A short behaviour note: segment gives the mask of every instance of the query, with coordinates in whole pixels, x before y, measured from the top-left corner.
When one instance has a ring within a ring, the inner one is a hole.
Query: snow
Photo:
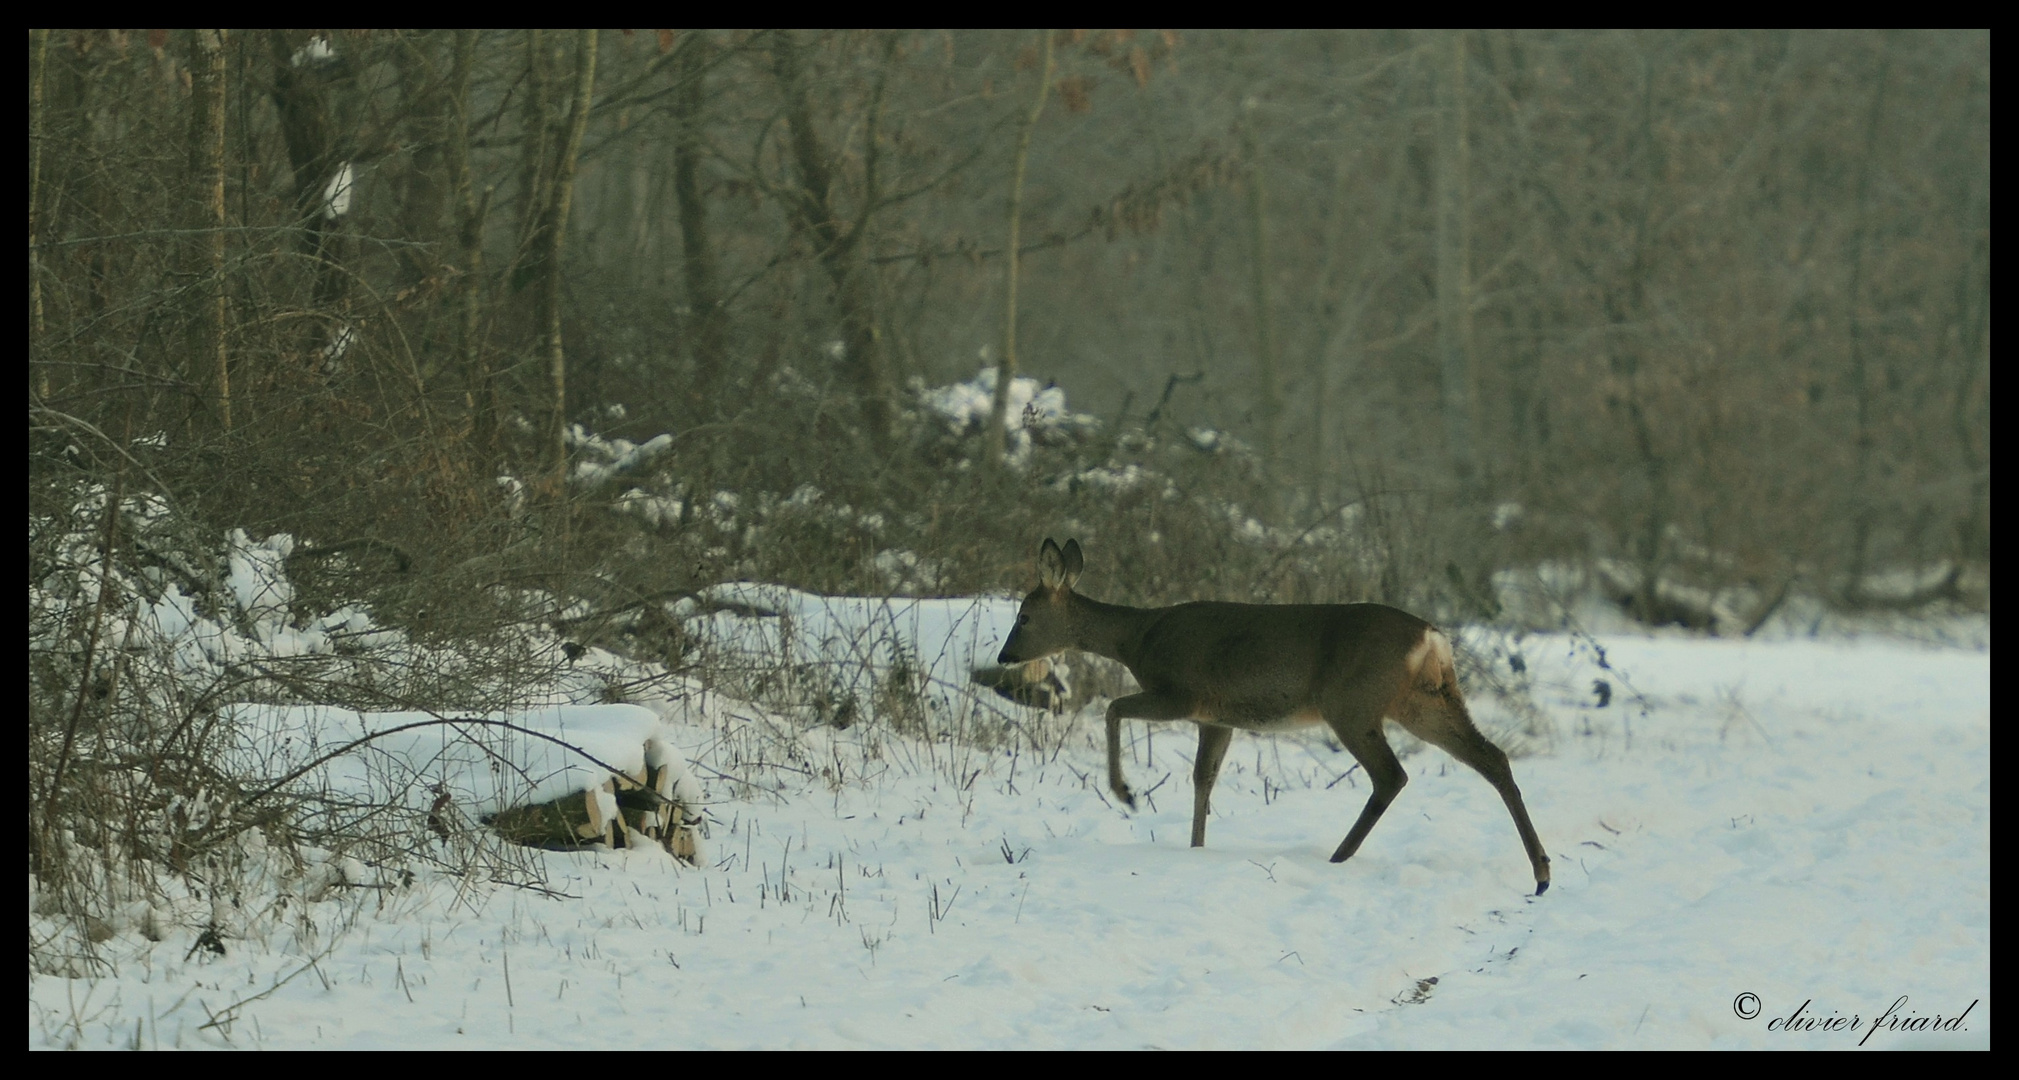
[[[993,665],[1016,615],[1018,600],[1005,597],[947,599],[828,597],[768,584],[732,583],[707,588],[673,608],[698,648],[706,652],[715,665],[767,670],[785,668],[811,672],[825,690],[856,701],[874,717],[874,690],[896,674],[909,679],[928,706],[949,716],[983,712],[1005,718],[1025,711],[997,697],[975,693],[972,674]],[[905,552],[894,555],[890,568],[901,571]]]
[[[338,320],[333,323],[329,341],[321,353],[326,361],[334,362],[342,359],[347,354],[349,347],[356,341],[356,328],[348,322]],[[348,186],[344,198],[345,207],[348,205]]]
[[[289,61],[292,67],[314,66],[331,62],[337,58],[328,38],[323,36],[316,36],[294,51]]]
[[[253,656],[279,658],[335,654],[341,637],[351,646],[400,644],[403,636],[394,631],[374,629],[368,617],[351,607],[296,623],[293,611],[295,594],[284,564],[296,545],[293,537],[283,533],[255,542],[242,530],[233,529],[226,538],[221,587],[234,603],[234,613],[215,618],[199,614],[200,603],[178,584],[159,588],[154,598],[141,597],[129,611],[109,615],[105,640],[123,642],[132,650],[161,647],[179,672],[197,676],[216,676],[227,663]],[[89,589],[92,578],[81,579]],[[140,583],[124,581],[131,589]]]
[[[678,524],[685,510],[685,501],[677,498],[652,495],[636,487],[626,490],[615,502],[615,508],[622,512],[637,515],[655,528]]]
[[[567,444],[581,456],[575,467],[574,480],[579,485],[593,487],[615,476],[633,472],[672,447],[675,441],[670,434],[659,434],[641,445],[622,438],[607,438],[591,432],[579,424],[568,427]]]
[[[327,220],[335,220],[346,215],[350,209],[355,179],[352,165],[348,160],[340,163],[326,185],[322,200],[322,213]]]
[[[1090,430],[1099,424],[1097,418],[1068,409],[1063,389],[1053,385],[1044,385],[1029,377],[1014,377],[1010,383],[1004,420],[1006,439],[1005,457],[1017,465],[1027,459],[1034,436],[1041,442],[1053,442]],[[998,376],[996,366],[983,367],[973,380],[924,390],[921,398],[925,406],[942,418],[951,434],[962,435],[985,428],[991,415]]]
[[[1134,463],[1119,467],[1097,467],[1085,469],[1060,479],[1056,485],[1068,487],[1078,485],[1098,490],[1119,493],[1131,491],[1158,478],[1157,474]],[[1178,489],[1172,481],[1164,480],[1162,487],[1163,498],[1174,499],[1178,497]]]
[[[672,762],[679,771],[675,786],[700,802],[699,790],[668,746],[674,741],[657,711],[636,705],[555,706],[526,712],[464,715],[420,712],[364,713],[332,707],[240,704],[224,708],[225,719],[247,736],[241,775],[286,776],[353,741],[371,740],[357,752],[337,756],[302,775],[296,785],[303,790],[338,793],[378,805],[405,804],[425,808],[438,787],[452,793],[458,805],[473,814],[489,814],[508,807],[543,803],[594,789],[611,779],[599,761],[643,783],[647,767]]]
[[[1557,735],[1514,766],[1556,871],[1551,892],[1538,899],[1506,813],[1488,784],[1430,748],[1404,757],[1412,780],[1353,861],[1326,862],[1367,791],[1349,758],[1317,738],[1240,736],[1228,757],[1205,849],[1188,849],[1190,728],[1131,723],[1126,766],[1146,805],[1130,816],[1102,792],[1098,710],[1054,721],[1068,737],[1042,747],[1011,741],[993,750],[871,726],[808,728],[745,704],[549,712],[549,721],[617,756],[659,737],[709,780],[712,861],[696,870],[653,848],[533,854],[548,874],[545,894],[425,875],[406,887],[361,864],[317,869],[334,886],[295,917],[237,914],[217,956],[184,924],[108,940],[109,971],[89,979],[30,975],[30,1046],[692,1048],[1836,1048],[1989,1045],[1989,625],[1975,647],[1935,647],[1883,637],[1752,642],[1609,635],[1606,660],[1637,692],[1591,707],[1592,652],[1581,639],[1531,635],[1521,646]],[[885,674],[902,654],[950,701],[969,667],[994,657],[1011,602],[826,599],[770,585],[717,586],[682,613],[704,648]],[[795,730],[794,756],[760,770],[722,748],[753,724]],[[349,730],[395,718],[270,708],[269,720]],[[258,549],[242,547],[247,582],[263,581]],[[438,754],[442,729],[432,728],[407,754]],[[1850,1030],[1785,1029],[1796,1013]],[[1898,1022],[1954,1019],[1958,1031],[1914,1030]]]

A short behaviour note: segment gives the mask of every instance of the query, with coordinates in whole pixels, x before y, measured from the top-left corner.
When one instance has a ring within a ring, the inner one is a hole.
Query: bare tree
[[[228,432],[232,427],[232,396],[226,344],[227,298],[225,287],[225,75],[224,52],[226,30],[198,29],[191,32],[190,59],[192,94],[189,164],[193,228],[201,238],[197,278],[200,283],[191,366],[200,372],[207,366],[219,425]]]
[[[31,31],[29,93],[29,183],[28,187],[29,253],[29,325],[31,338],[40,338],[43,312],[39,249],[37,243],[41,218],[41,164],[44,138],[44,85],[49,47],[50,30],[44,28]],[[50,393],[46,368],[38,382],[38,390],[45,398]]]
[[[567,472],[567,367],[562,335],[563,243],[572,200],[577,160],[589,117],[597,63],[598,31],[584,30],[577,33],[575,76],[568,114],[549,169],[545,203],[533,240],[537,253],[535,264],[540,270],[537,303],[550,384],[551,408],[548,432],[552,491],[558,499],[565,487]]]
[[[682,266],[693,329],[691,347],[696,369],[694,394],[704,403],[720,390],[730,360],[726,353],[727,310],[721,288],[715,244],[709,229],[709,208],[699,181],[706,146],[701,134],[712,53],[706,31],[695,31],[680,45],[681,57],[676,68],[672,143],[674,192],[681,239]]]
[[[1437,239],[1437,346],[1447,452],[1460,485],[1469,488],[1475,481],[1472,405],[1470,160],[1468,134],[1466,36],[1464,30],[1452,30],[1435,44],[1441,63],[1437,69],[1438,107],[1436,167]]]
[[[343,100],[353,88],[356,70],[355,58],[340,52],[329,37],[319,34],[303,38],[276,29],[267,35],[273,75],[270,94],[280,117],[280,126],[294,183],[293,202],[301,237],[299,250],[311,269],[313,308],[328,321],[310,327],[306,347],[334,359],[346,350],[352,334],[343,306],[350,280],[344,242],[344,220],[356,195],[356,173],[353,161],[354,135],[347,120],[352,111]]]
[[[862,119],[861,192],[854,213],[845,213],[831,163],[833,154],[814,121],[810,81],[802,45],[791,31],[776,31],[769,37],[774,75],[781,97],[797,181],[785,191],[785,201],[798,227],[814,239],[818,260],[830,280],[843,329],[839,359],[851,375],[866,430],[873,442],[887,445],[893,436],[894,394],[885,334],[877,316],[872,275],[860,252],[872,219],[889,197],[881,174],[881,124],[889,70],[900,40],[895,33],[884,34]]]
[[[1249,279],[1252,309],[1257,434],[1264,482],[1260,503],[1265,516],[1276,516],[1283,479],[1280,458],[1281,424],[1283,408],[1277,365],[1271,250],[1269,245],[1265,175],[1267,167],[1253,126],[1257,119],[1253,99],[1245,107],[1244,140],[1249,160],[1247,212],[1251,251]]]
[[[1037,88],[1031,107],[1018,126],[1013,162],[1007,213],[1007,241],[1005,247],[1006,303],[1003,353],[997,368],[996,386],[984,439],[984,460],[992,465],[1000,464],[1003,456],[1010,389],[1017,372],[1018,287],[1020,283],[1022,203],[1031,134],[1043,112],[1055,67],[1053,31],[1042,29],[1042,59]]]

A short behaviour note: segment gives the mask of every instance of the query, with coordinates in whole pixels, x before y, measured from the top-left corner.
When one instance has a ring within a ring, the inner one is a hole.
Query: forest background
[[[137,465],[204,521],[386,552],[409,590],[532,574],[564,593],[615,588],[638,596],[741,576],[834,590],[888,590],[874,556],[894,548],[929,556],[933,574],[900,584],[940,593],[1023,585],[1037,537],[1076,524],[1105,546],[1106,593],[1140,603],[1203,595],[1284,600],[1348,593],[1443,608],[1485,605],[1492,572],[1551,560],[1618,565],[1617,592],[1648,621],[1708,618],[1662,600],[1664,580],[1871,603],[1883,570],[1988,571],[1989,42],[1987,33],[805,32],[33,31],[30,36],[30,500]],[[671,438],[653,471],[689,496],[786,497],[806,487],[881,518],[878,529],[799,536],[692,528],[694,498],[622,567],[572,475],[584,437]],[[1102,424],[1059,452],[991,467],[1009,417],[952,446],[919,393],[998,366],[1054,383]],[[1352,567],[1237,553],[1231,531],[1166,507],[1161,485],[1072,483],[1074,467],[1147,461],[1176,442],[1200,460],[1165,465],[1269,530],[1343,526],[1358,551]]]

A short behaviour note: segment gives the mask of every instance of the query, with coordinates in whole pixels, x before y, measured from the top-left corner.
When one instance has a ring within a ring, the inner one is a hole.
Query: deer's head
[[[1063,548],[1047,537],[1039,554],[1040,584],[1023,601],[1016,623],[999,655],[998,662],[1005,664],[1021,663],[1058,653],[1075,645],[1072,590],[1083,569],[1083,555],[1076,540],[1069,540]]]

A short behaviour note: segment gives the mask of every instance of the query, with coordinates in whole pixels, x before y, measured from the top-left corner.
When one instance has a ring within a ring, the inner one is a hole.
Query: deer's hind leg
[[[1550,882],[1550,862],[1529,817],[1506,754],[1477,729],[1454,683],[1448,682],[1436,690],[1414,687],[1404,693],[1394,712],[1394,719],[1406,730],[1475,770],[1492,784],[1509,810],[1532,865],[1539,895],[1546,891]]]

